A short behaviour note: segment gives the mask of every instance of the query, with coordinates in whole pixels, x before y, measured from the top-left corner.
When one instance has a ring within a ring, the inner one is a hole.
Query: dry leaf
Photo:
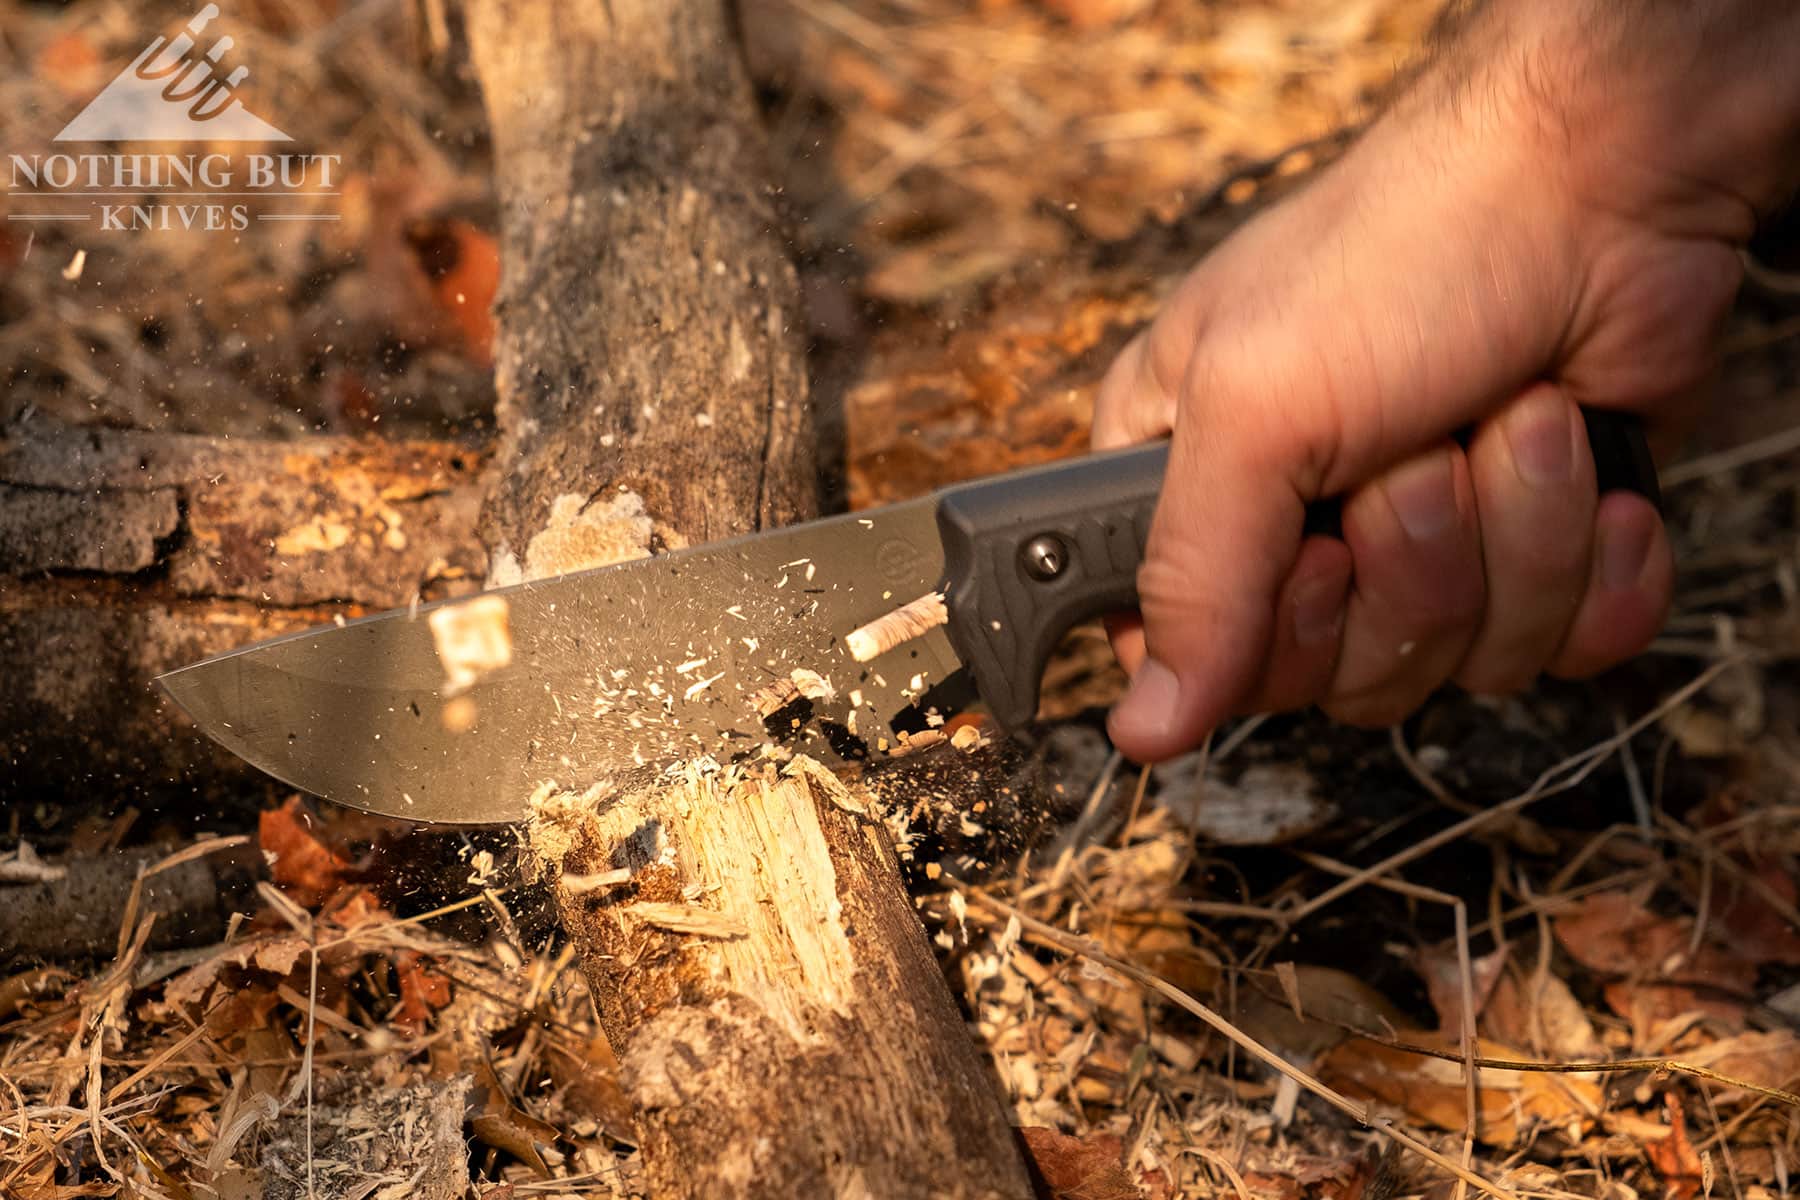
[[[1481,1015],[1480,1030],[1499,1041],[1526,1047],[1535,1053],[1562,1061],[1592,1059],[1605,1051],[1586,1012],[1564,981],[1549,972],[1503,971]]]
[[[445,976],[431,969],[416,951],[402,951],[396,956],[394,964],[401,998],[389,1015],[390,1022],[398,1029],[410,1036],[416,1036],[429,1021],[433,1012],[449,1003],[452,997],[451,981]]]
[[[1319,1076],[1354,1099],[1376,1100],[1404,1111],[1409,1119],[1460,1132],[1469,1122],[1463,1063],[1400,1050],[1380,1043],[1359,1039],[1348,1041],[1328,1052],[1319,1065]],[[1591,1075],[1481,1069],[1479,1073],[1477,1137],[1486,1144],[1503,1147],[1513,1145],[1535,1125],[1547,1123],[1570,1132],[1577,1140],[1601,1108],[1602,1088]],[[1481,1039],[1476,1050],[1480,1057],[1529,1062],[1530,1056],[1509,1046]],[[1456,1039],[1422,1032],[1402,1034],[1400,1040],[1457,1052]]]
[[[1800,1087],[1800,1036],[1791,1030],[1745,1033],[1716,1042],[1699,1050],[1683,1055],[1684,1061],[1708,1068],[1731,1078],[1764,1087],[1793,1091]],[[1730,1093],[1719,1093],[1721,1100]]]
[[[209,1008],[209,995],[226,967],[251,968],[279,977],[288,975],[308,952],[308,943],[297,935],[260,936],[232,945],[221,945],[215,954],[173,977],[164,987],[163,998],[165,1004]]]
[[[1283,990],[1262,983],[1239,992],[1240,1008],[1234,1017],[1241,1028],[1252,1037],[1297,1060],[1309,1060],[1357,1030],[1386,1034],[1406,1023],[1404,1015],[1382,995],[1359,978],[1339,969],[1307,964],[1295,964],[1293,970],[1292,989],[1305,1016],[1296,1017],[1290,1000]]]
[[[1421,949],[1413,960],[1415,968],[1426,983],[1428,994],[1442,1030],[1460,1033],[1463,1025],[1463,991],[1461,967],[1456,947],[1452,944],[1442,944]],[[1475,958],[1470,963],[1474,991],[1473,1012],[1477,1017],[1484,1011],[1506,964],[1505,950],[1498,950]]]
[[[514,1156],[529,1166],[542,1178],[548,1178],[550,1173],[537,1147],[554,1143],[560,1134],[557,1128],[520,1110],[511,1103],[490,1065],[482,1058],[470,1064],[478,1086],[474,1098],[482,1110],[470,1120],[470,1127],[480,1141]]]
[[[1591,894],[1567,908],[1552,921],[1557,939],[1578,962],[1595,970],[1624,978],[1608,982],[1604,990],[1609,1007],[1630,1021],[1640,1041],[1654,1027],[1681,1014],[1697,1011],[1730,1022],[1741,1022],[1745,1005],[1735,995],[1748,996],[1756,983],[1756,966],[1706,939],[1692,955],[1692,918],[1665,918],[1648,911],[1638,897],[1618,890]]]
[[[1122,1165],[1124,1147],[1120,1138],[1106,1134],[1093,1134],[1084,1138],[1067,1135],[1046,1127],[1027,1127],[1019,1130],[1034,1168],[1043,1181],[1049,1200],[1142,1200],[1143,1191]]]
[[[349,859],[339,851],[326,845],[312,831],[310,817],[296,794],[278,809],[259,813],[258,841],[274,882],[304,907],[315,908],[342,886],[351,867]]]
[[[1669,1130],[1667,1136],[1643,1142],[1646,1156],[1665,1184],[1664,1200],[1690,1200],[1701,1192],[1704,1173],[1704,1165],[1692,1145],[1687,1133],[1681,1099],[1673,1091],[1664,1095],[1669,1121]]]
[[[563,1102],[567,1111],[583,1114],[595,1120],[607,1135],[617,1141],[636,1143],[635,1109],[617,1081],[618,1063],[605,1036],[597,1035],[586,1040],[578,1055],[553,1042],[546,1045],[546,1059],[552,1083],[563,1090]]]
[[[1760,889],[1751,886],[1736,874],[1721,872],[1714,882],[1711,908],[1717,916],[1708,926],[1708,933],[1755,963],[1778,963],[1791,966],[1800,964],[1800,933]],[[1798,889],[1791,873],[1776,862],[1765,862],[1750,871],[1760,884],[1782,900],[1790,911],[1794,908]]]

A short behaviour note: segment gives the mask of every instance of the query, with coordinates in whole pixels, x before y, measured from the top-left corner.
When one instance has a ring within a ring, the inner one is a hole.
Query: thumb
[[[1126,694],[1109,715],[1108,728],[1115,746],[1134,760],[1153,763],[1193,748],[1252,691],[1267,658],[1279,589],[1299,554],[1305,503],[1294,481],[1303,463],[1288,461],[1292,438],[1266,423],[1270,414],[1259,406],[1207,404],[1202,412],[1191,407],[1176,421],[1167,472],[1138,579],[1146,655]]]

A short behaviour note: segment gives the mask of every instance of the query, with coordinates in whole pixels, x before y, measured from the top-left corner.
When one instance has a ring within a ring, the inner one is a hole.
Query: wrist
[[[1642,0],[1489,0],[1452,6],[1437,54],[1414,88],[1414,104],[1433,107],[1490,146],[1510,146],[1532,170],[1514,186],[1557,185],[1584,209],[1647,221],[1673,234],[1745,242],[1763,217],[1786,206],[1800,182],[1800,8],[1783,0],[1692,0],[1671,4]]]

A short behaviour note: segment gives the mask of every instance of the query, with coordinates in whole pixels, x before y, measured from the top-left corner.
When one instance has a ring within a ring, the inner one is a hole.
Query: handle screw
[[[1034,538],[1023,547],[1022,556],[1024,568],[1031,577],[1040,581],[1049,581],[1060,575],[1067,566],[1068,558],[1067,550],[1061,539],[1053,534],[1043,534]]]

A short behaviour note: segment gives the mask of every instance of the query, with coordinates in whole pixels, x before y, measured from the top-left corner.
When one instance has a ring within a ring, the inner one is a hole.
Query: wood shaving
[[[844,639],[847,648],[856,662],[867,662],[948,622],[946,601],[942,593],[934,591],[918,598],[850,632]]]
[[[737,939],[748,935],[748,928],[737,919],[710,909],[692,905],[644,901],[625,906],[622,912],[643,922],[672,932],[714,938]]]
[[[470,688],[487,673],[510,665],[512,657],[509,602],[503,595],[486,595],[433,609],[427,618],[437,655],[445,673],[445,695],[454,696]]]

